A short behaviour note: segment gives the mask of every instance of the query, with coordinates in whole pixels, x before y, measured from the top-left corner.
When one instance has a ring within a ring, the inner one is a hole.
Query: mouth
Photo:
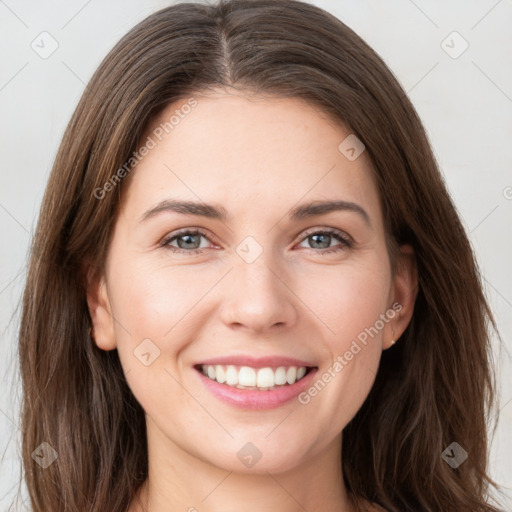
[[[291,386],[305,378],[310,373],[319,368],[315,366],[278,366],[254,367],[229,364],[198,364],[193,367],[203,375],[209,379],[227,387],[251,391],[270,391]]]

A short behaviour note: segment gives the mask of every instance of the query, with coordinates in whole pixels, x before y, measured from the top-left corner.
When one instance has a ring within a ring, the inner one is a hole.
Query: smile
[[[217,399],[233,407],[249,410],[268,410],[282,406],[290,402],[306,389],[311,386],[318,370],[318,366],[247,366],[231,364],[206,364],[202,363],[193,366],[201,384]]]
[[[276,368],[269,367],[255,368],[248,366],[224,365],[210,365],[202,364],[195,367],[210,379],[227,386],[240,389],[265,391],[291,385],[301,380],[313,368],[302,366],[280,366]]]

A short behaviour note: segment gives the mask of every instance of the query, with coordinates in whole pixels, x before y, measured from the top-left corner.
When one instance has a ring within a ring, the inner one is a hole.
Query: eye
[[[209,239],[206,234],[206,233],[197,229],[195,230],[184,230],[174,234],[170,237],[162,241],[161,246],[167,247],[176,252],[180,252],[201,253],[204,246],[201,247],[201,238]],[[177,246],[171,243],[175,241],[177,242]]]
[[[327,254],[344,250],[353,246],[353,241],[347,234],[341,231],[332,229],[325,229],[316,231],[312,230],[305,233],[302,238],[303,242],[308,241],[312,245],[312,249],[322,249],[314,251],[323,254]],[[337,246],[331,247],[330,245],[333,239],[341,242]]]
[[[311,230],[305,233],[301,238],[302,242],[310,240],[311,248],[315,253],[326,254],[343,250],[352,247],[353,243],[352,239],[345,233],[341,231],[332,229],[325,229],[323,230]],[[160,245],[170,249],[175,252],[198,254],[202,253],[204,248],[208,248],[208,245],[201,246],[201,238],[211,242],[206,232],[198,229],[186,229],[173,234],[162,241]],[[341,243],[331,248],[331,243],[334,239]],[[175,241],[177,245],[174,245]]]

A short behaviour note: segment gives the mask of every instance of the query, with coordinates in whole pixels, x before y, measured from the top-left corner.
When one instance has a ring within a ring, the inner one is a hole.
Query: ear
[[[96,345],[100,348],[106,351],[112,350],[116,348],[116,341],[114,327],[114,322],[109,301],[107,285],[104,276],[90,267],[87,272],[87,287],[86,291],[88,307],[93,326],[92,336]]]
[[[413,247],[407,244],[400,246],[398,258],[392,284],[390,311],[394,310],[396,314],[389,322],[384,341],[383,342],[383,349],[390,348],[394,342],[398,340],[410,323],[414,310],[414,306],[418,290],[418,283],[416,259]]]

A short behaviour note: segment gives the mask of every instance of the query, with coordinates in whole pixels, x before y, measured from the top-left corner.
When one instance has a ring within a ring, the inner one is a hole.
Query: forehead
[[[163,199],[169,194],[187,199],[211,201],[241,210],[250,206],[258,207],[260,213],[277,205],[291,207],[302,200],[329,199],[344,199],[364,204],[365,208],[375,210],[374,215],[380,215],[378,194],[373,178],[370,160],[365,151],[355,160],[348,159],[339,146],[351,135],[350,129],[317,107],[298,98],[287,98],[246,94],[238,92],[195,93],[169,105],[150,123],[139,144],[152,147],[132,171],[126,202],[147,203]]]

